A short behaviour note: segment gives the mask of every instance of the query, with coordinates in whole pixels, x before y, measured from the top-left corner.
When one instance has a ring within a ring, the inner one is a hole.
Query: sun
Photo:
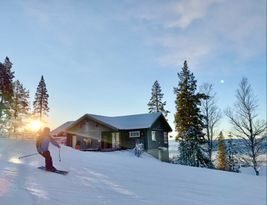
[[[30,124],[29,123],[29,128],[33,131],[37,131],[41,128],[42,124],[39,120],[32,120]]]

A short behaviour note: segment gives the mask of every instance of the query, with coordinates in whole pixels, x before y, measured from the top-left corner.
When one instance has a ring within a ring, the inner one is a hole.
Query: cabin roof
[[[87,114],[87,115],[104,123],[112,126],[119,130],[139,129],[143,129],[150,128],[153,124],[162,114],[159,112],[155,113],[139,114],[134,115],[120,116],[111,117],[98,115],[91,114]]]
[[[51,131],[51,134],[52,136],[57,135],[61,132],[65,132],[68,127],[71,126],[74,121],[68,121],[66,122],[60,126],[55,129]]]
[[[172,130],[165,118],[162,114],[161,112],[154,112],[156,113],[137,114],[133,115],[119,116],[111,116],[113,117],[91,114],[86,114],[82,116],[82,117],[75,121],[71,121],[64,124],[52,131],[60,130],[58,131],[67,130],[73,127],[85,119],[90,119],[106,126],[114,130],[125,130],[144,129],[151,128],[158,118],[162,117],[164,120],[168,128],[168,131],[172,131]]]

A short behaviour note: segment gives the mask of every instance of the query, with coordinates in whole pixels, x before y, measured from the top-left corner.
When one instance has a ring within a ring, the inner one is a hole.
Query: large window
[[[132,138],[140,137],[140,131],[133,131],[129,132],[129,137]]]
[[[156,131],[151,131],[151,133],[152,141],[156,141]]]
[[[112,148],[120,148],[120,141],[119,132],[115,132],[117,133],[112,133]]]

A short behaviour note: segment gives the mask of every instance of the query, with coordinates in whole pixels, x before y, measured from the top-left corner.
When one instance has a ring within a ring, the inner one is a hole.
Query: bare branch
[[[263,146],[262,146],[264,139],[260,138],[260,135],[266,131],[266,121],[255,121],[257,116],[256,111],[257,106],[257,101],[253,93],[251,86],[246,78],[243,78],[237,90],[236,95],[237,101],[234,107],[235,112],[229,108],[225,111],[226,116],[228,117],[230,122],[234,127],[234,129],[238,132],[237,137],[242,139],[246,147],[250,152],[246,154],[251,158],[249,159],[252,163],[256,174],[258,174],[256,167],[257,167],[257,159]]]
[[[221,113],[220,109],[216,106],[216,94],[213,90],[213,86],[212,84],[204,83],[200,88],[200,92],[202,93],[206,96],[208,96],[207,98],[203,98],[201,101],[201,105],[200,109],[203,116],[203,122],[205,126],[206,137],[209,145],[209,153],[210,161],[212,156],[213,142],[214,129],[215,127],[218,123],[222,116]]]

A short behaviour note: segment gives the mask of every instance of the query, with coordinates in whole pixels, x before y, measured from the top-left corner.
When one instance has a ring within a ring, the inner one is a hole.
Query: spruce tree
[[[9,105],[12,100],[13,92],[13,88],[12,84],[14,76],[14,72],[11,71],[12,65],[12,64],[7,56],[5,60],[4,64],[0,63],[0,102],[2,106],[3,106],[8,103],[9,103]]]
[[[197,87],[195,78],[193,74],[189,69],[186,60],[181,72],[177,74],[179,79],[178,87],[174,88],[174,91],[176,95],[176,109],[175,120],[176,130],[178,134],[176,138],[180,142],[179,149],[179,160],[180,164],[192,166],[201,166],[212,167],[212,164],[205,152],[205,148],[206,142],[202,131],[203,127],[202,116],[199,108],[201,99],[208,97],[203,94],[196,92]]]
[[[168,110],[165,110],[164,106],[166,105],[166,101],[162,102],[163,94],[160,85],[157,80],[153,83],[151,95],[152,95],[148,104],[149,113],[156,112],[162,112],[166,118],[169,112]]]
[[[14,72],[10,69],[12,69],[12,64],[7,56],[4,63],[0,63],[0,122],[1,126],[0,129],[2,129],[5,122],[9,119],[10,115],[10,110],[9,110],[11,105],[13,94],[13,88],[12,84],[14,76]]]
[[[13,84],[13,91],[14,93],[12,102],[11,107],[11,121],[10,132],[14,134],[17,132],[17,128],[22,127],[23,123],[23,119],[27,117],[29,110],[29,90],[27,90],[24,88],[22,82],[21,84],[19,80],[16,80]]]
[[[42,121],[44,115],[48,115],[47,114],[49,111],[48,103],[48,99],[49,95],[48,95],[45,81],[42,75],[41,78],[41,79],[38,85],[37,90],[35,95],[35,99],[33,103],[33,109],[35,110],[32,112],[38,116],[40,121]]]
[[[224,170],[228,170],[227,161],[227,155],[226,151],[225,140],[222,132],[219,133],[218,141],[218,145],[217,162],[217,169]]]

